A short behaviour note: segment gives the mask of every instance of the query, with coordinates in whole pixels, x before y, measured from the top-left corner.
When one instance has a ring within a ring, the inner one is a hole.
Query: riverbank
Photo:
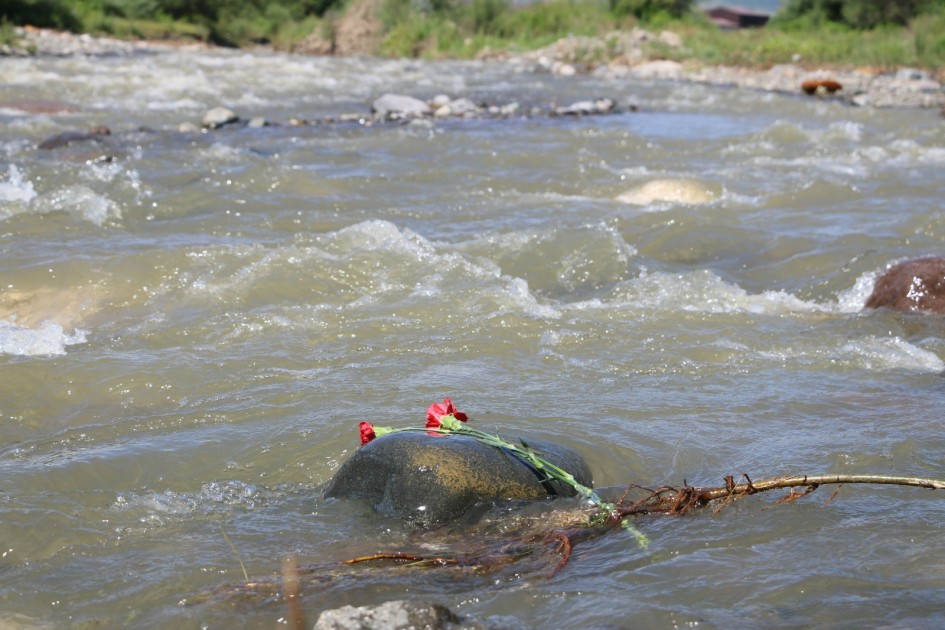
[[[490,62],[511,64],[527,72],[544,72],[562,76],[590,74],[604,78],[628,78],[648,80],[681,81],[762,91],[794,94],[801,93],[817,98],[838,100],[856,106],[920,108],[945,108],[945,90],[941,74],[917,68],[880,68],[870,67],[848,68],[822,66],[807,67],[802,62],[776,65],[766,68],[708,65],[696,60],[679,61],[654,57],[650,51],[655,48],[675,51],[674,57],[684,56],[685,42],[678,34],[668,30],[656,33],[637,27],[627,31],[613,32],[601,37],[566,37],[538,50],[519,53],[485,51],[477,57]],[[209,44],[192,41],[134,41],[26,27],[16,29],[22,44],[16,47],[3,47],[0,54],[10,56],[128,55],[184,48],[205,49]],[[299,54],[313,54],[312,50],[303,50]]]

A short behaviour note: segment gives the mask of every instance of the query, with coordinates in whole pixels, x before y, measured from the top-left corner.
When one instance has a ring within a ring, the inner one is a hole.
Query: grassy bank
[[[681,35],[684,46],[675,48],[654,41],[646,51],[651,58],[689,59],[711,64],[760,66],[796,62],[822,65],[945,68],[945,0],[912,0],[914,16],[901,13],[902,2],[888,2],[898,13],[866,19],[853,11],[866,0],[794,0],[764,28],[721,31],[689,0],[553,0],[514,8],[507,0],[199,0],[12,0],[12,10],[6,9],[0,40],[13,38],[11,24],[28,24],[126,38],[163,39],[191,39],[226,45],[243,46],[262,43],[284,50],[296,50],[313,32],[329,42],[322,48],[331,50],[354,6],[374,34],[368,53],[402,57],[445,58],[471,58],[486,52],[514,52],[536,49],[568,35],[596,36],[640,26],[651,31],[669,30]],[[593,53],[599,58],[580,61],[606,61],[606,47]],[[869,6],[883,5],[882,0],[870,0]]]

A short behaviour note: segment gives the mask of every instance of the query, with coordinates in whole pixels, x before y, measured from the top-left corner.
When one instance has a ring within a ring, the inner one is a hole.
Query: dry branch
[[[616,522],[635,514],[660,513],[675,515],[682,515],[693,509],[704,507],[713,501],[722,500],[721,508],[741,497],[776,489],[791,489],[791,493],[779,502],[793,501],[812,492],[822,485],[869,484],[897,485],[937,489],[945,489],[945,481],[927,478],[880,475],[798,475],[753,481],[744,473],[742,483],[735,483],[733,476],[725,476],[725,486],[709,487],[697,487],[686,485],[679,487],[666,486],[655,489],[647,489],[640,486],[629,486],[628,490],[635,488],[646,490],[651,494],[632,503],[622,502],[618,504],[615,516]],[[804,486],[805,491],[797,492],[792,489]]]

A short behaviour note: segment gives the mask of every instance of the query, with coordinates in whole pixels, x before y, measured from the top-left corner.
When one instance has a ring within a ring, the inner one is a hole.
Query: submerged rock
[[[103,126],[97,126],[92,128],[87,132],[69,131],[63,132],[44,140],[37,145],[37,148],[41,150],[52,150],[68,146],[75,143],[90,141],[98,141],[103,137],[111,134],[110,128]]]
[[[479,503],[509,500],[537,500],[556,495],[574,496],[573,488],[560,482],[547,480],[529,464],[506,450],[484,444],[472,437],[455,435],[431,435],[421,432],[401,432],[380,437],[360,448],[338,471],[325,490],[326,497],[367,499],[380,512],[423,526],[439,524],[461,517]],[[591,487],[592,476],[585,460],[569,448],[541,441],[528,441],[529,446],[548,461],[571,473],[579,483]]]
[[[865,303],[865,308],[888,308],[901,311],[914,311],[945,314],[945,257],[930,257],[904,261],[893,266],[877,279],[872,293]]]

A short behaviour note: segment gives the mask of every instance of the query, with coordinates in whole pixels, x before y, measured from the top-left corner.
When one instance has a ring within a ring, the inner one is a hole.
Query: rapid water
[[[860,310],[876,275],[893,261],[942,252],[945,235],[945,128],[937,111],[857,109],[813,99],[694,85],[532,74],[503,65],[308,58],[264,53],[171,51],[129,57],[0,59],[0,625],[35,627],[271,627],[286,620],[286,606],[274,599],[200,597],[245,579],[273,576],[286,555],[320,566],[381,550],[417,549],[419,535],[449,550],[464,536],[413,533],[358,506],[320,500],[319,489],[358,445],[357,421],[418,426],[428,404],[448,396],[483,429],[544,437],[570,445],[589,459],[598,485],[722,484],[722,477],[865,472],[945,478],[943,320]],[[932,627],[945,620],[944,495],[914,488],[855,486],[779,506],[763,496],[681,518],[641,517],[635,523],[652,541],[646,550],[619,532],[577,545],[570,563],[549,579],[548,566],[514,565],[483,575],[450,568],[352,572],[302,589],[309,624],[326,608],[417,596],[481,618],[506,615],[535,628]],[[186,133],[176,129],[217,104],[277,122],[363,112],[384,91],[546,107],[603,95],[639,110],[606,116],[439,121],[417,124],[279,126]],[[711,193],[694,203],[616,197],[657,180],[687,181]],[[35,146],[47,136],[95,125],[112,128],[105,141],[43,152]],[[27,101],[60,111],[30,113]]]

